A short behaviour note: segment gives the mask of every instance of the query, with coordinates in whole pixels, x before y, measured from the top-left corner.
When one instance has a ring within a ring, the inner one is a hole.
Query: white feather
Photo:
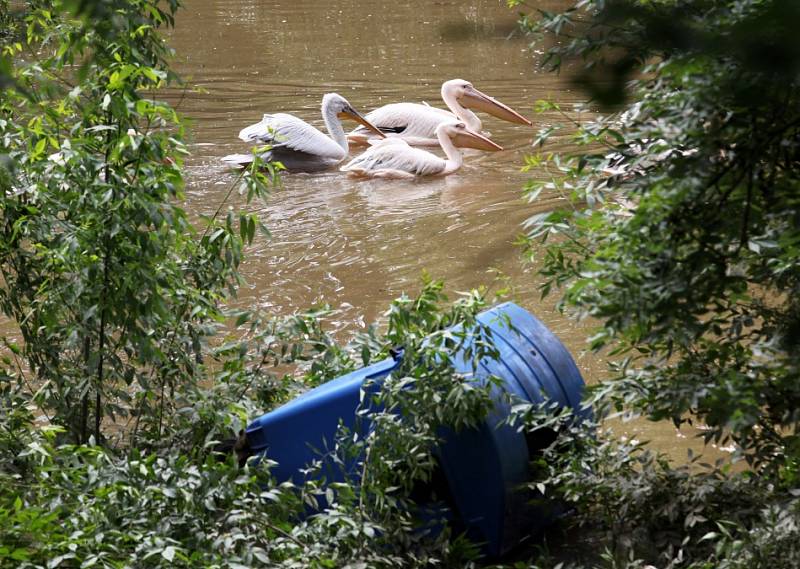
[[[448,159],[442,158],[422,149],[412,147],[406,139],[397,137],[374,142],[370,141],[372,145],[363,153],[339,169],[353,175],[366,177],[405,178],[420,176],[447,175],[456,171],[462,166],[463,158],[461,151],[454,144],[454,139],[458,139],[469,144],[480,143],[476,148],[482,148],[488,150],[500,150],[501,148],[481,135],[468,129],[464,123],[459,121],[451,121],[440,124],[435,130],[436,138]]]
[[[328,93],[323,96],[322,105],[322,117],[330,136],[324,134],[314,127],[290,114],[280,113],[263,115],[262,120],[241,130],[238,137],[245,141],[271,147],[261,153],[263,159],[282,163],[287,170],[308,172],[321,171],[340,163],[348,155],[348,141],[340,120],[340,114],[355,118],[360,117],[345,98],[335,93]],[[229,156],[226,162],[232,164],[240,164],[244,161],[241,156]]]
[[[449,111],[429,106],[426,101],[421,104],[409,103],[393,103],[374,110],[366,116],[368,121],[383,131],[387,137],[400,137],[408,140],[409,144],[421,146],[437,146],[435,130],[441,124],[455,120],[463,121],[467,128],[478,134],[482,132],[482,121],[470,108],[469,102],[476,103],[486,111],[504,120],[531,124],[529,121],[501,103],[480,92],[470,83],[461,79],[452,79],[442,84],[441,96]],[[365,129],[359,127],[348,133],[348,140],[355,144],[365,144],[369,138]]]
[[[456,116],[451,112],[417,103],[393,103],[377,108],[365,116],[367,120],[380,128],[389,129],[403,129],[398,133],[386,132],[387,138],[399,137],[419,139],[418,143],[433,146],[439,145],[434,133],[437,126],[443,122],[455,120]],[[365,127],[359,126],[349,134],[356,136],[370,133]]]
[[[227,164],[232,167],[248,167],[253,161],[255,157],[251,154],[231,154],[225,156],[221,158],[221,161]]]
[[[445,160],[429,152],[409,146],[405,141],[399,138],[393,138],[384,140],[373,146],[341,168],[342,171],[351,172],[359,175],[380,176],[381,172],[392,171],[404,172],[412,176],[424,176],[441,174],[447,165]]]
[[[321,158],[328,158],[334,160],[342,160],[348,153],[332,139],[311,125],[292,115],[284,113],[265,114],[261,121],[245,128],[239,134],[239,138],[247,142],[256,142],[270,145],[274,148],[284,148],[315,155]]]

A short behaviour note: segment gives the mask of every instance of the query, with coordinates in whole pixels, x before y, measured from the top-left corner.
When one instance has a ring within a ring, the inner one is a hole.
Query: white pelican
[[[367,120],[376,126],[388,136],[404,138],[410,145],[429,146],[436,146],[439,144],[434,131],[439,124],[456,120],[464,122],[468,129],[476,133],[481,133],[482,123],[471,109],[487,112],[495,117],[514,123],[532,125],[529,120],[507,106],[477,90],[470,82],[460,79],[453,79],[442,84],[441,95],[450,112],[423,104],[411,103],[393,103],[377,108],[366,115]],[[359,127],[348,134],[349,142],[356,144],[366,144],[370,136],[366,129]]]
[[[484,136],[468,129],[464,122],[453,121],[437,125],[435,132],[439,143],[447,156],[446,160],[427,151],[411,147],[404,138],[388,138],[373,142],[371,147],[340,169],[354,176],[363,177],[402,178],[414,178],[420,176],[447,175],[459,169],[463,161],[461,152],[456,145],[484,150],[497,151],[503,148]]]
[[[240,131],[239,138],[247,142],[254,142],[270,146],[268,150],[260,156],[266,160],[279,161],[290,171],[299,171],[310,172],[323,170],[342,162],[348,154],[348,142],[340,119],[349,119],[354,120],[381,137],[385,136],[352,107],[345,98],[335,93],[330,93],[323,96],[322,105],[322,115],[330,137],[295,116],[286,113],[264,114],[262,120]],[[246,166],[254,161],[252,154],[231,154],[221,159],[229,165],[241,167]]]

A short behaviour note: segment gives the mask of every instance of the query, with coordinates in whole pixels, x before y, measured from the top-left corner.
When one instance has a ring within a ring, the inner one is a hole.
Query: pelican
[[[457,146],[493,151],[502,150],[500,146],[484,136],[468,129],[464,122],[452,121],[438,125],[435,130],[436,137],[447,157],[446,160],[427,151],[412,147],[404,138],[388,138],[373,142],[370,148],[344,166],[340,170],[358,177],[401,178],[408,179],[423,176],[442,176],[447,175],[459,169],[463,161],[461,152]]]
[[[481,133],[482,122],[471,109],[487,112],[496,117],[514,123],[532,125],[530,121],[512,109],[478,90],[470,82],[460,79],[453,79],[442,84],[441,95],[450,112],[423,104],[411,103],[396,103],[385,105],[374,110],[366,115],[366,119],[390,137],[400,137],[406,140],[409,144],[419,146],[437,146],[439,142],[434,132],[439,124],[456,120],[464,122],[467,128],[475,133]],[[359,127],[348,134],[349,141],[354,144],[364,144],[368,142],[369,134],[366,129]]]
[[[341,123],[341,119],[352,119],[380,137],[385,135],[353,108],[345,98],[335,93],[330,93],[323,96],[322,105],[322,115],[330,137],[314,127],[294,116],[286,113],[264,114],[262,120],[241,130],[238,137],[245,141],[268,145],[269,149],[260,156],[264,159],[281,162],[287,170],[310,172],[323,170],[342,162],[349,153],[348,141]],[[222,158],[223,162],[236,167],[244,167],[253,162],[253,154],[232,154]]]

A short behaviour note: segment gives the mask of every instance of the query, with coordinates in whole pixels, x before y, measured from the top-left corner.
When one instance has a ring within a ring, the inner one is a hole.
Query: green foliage
[[[604,563],[611,567],[641,567],[645,559],[659,567],[794,567],[800,558],[795,545],[800,514],[797,501],[800,413],[798,342],[798,308],[800,220],[800,51],[795,34],[800,21],[798,3],[784,0],[682,0],[665,2],[584,0],[563,12],[523,15],[522,24],[541,41],[553,37],[543,64],[567,75],[591,93],[594,105],[618,111],[587,123],[580,114],[543,101],[538,109],[558,112],[577,129],[575,141],[583,147],[571,157],[543,152],[526,160],[529,167],[547,172],[526,187],[531,200],[543,190],[560,192],[565,207],[528,219],[526,247],[531,256],[542,253],[543,294],[562,288],[561,307],[600,322],[590,341],[593,349],[606,349],[615,360],[611,379],[594,388],[592,400],[601,417],[612,411],[681,423],[701,423],[704,441],[734,446],[733,460],[746,459],[747,472],[733,475],[726,465],[678,468],[634,445],[589,437],[566,464],[553,454],[548,481],[580,506],[580,520],[597,522],[611,544]],[[558,125],[546,125],[536,143],[544,148]]]
[[[403,366],[392,374],[380,392],[366,387],[362,414],[374,426],[362,436],[342,430],[331,453],[340,463],[353,465],[340,482],[325,485],[323,477],[311,475],[301,488],[269,478],[269,460],[237,469],[232,460],[216,462],[198,444],[160,449],[158,453],[118,455],[98,446],[56,444],[56,431],[35,429],[29,411],[21,409],[15,425],[16,442],[0,441],[0,537],[0,567],[88,566],[111,567],[345,567],[471,567],[478,550],[464,539],[451,534],[444,523],[437,532],[429,532],[431,521],[422,519],[409,495],[430,477],[435,463],[433,453],[443,426],[466,428],[482,420],[490,406],[489,390],[452,371],[449,361],[453,352],[469,342],[475,361],[494,353],[481,327],[471,334],[477,312],[486,306],[483,294],[473,293],[446,307],[441,283],[428,281],[417,299],[403,297],[392,304],[385,333],[374,327],[340,347],[321,328],[315,315],[289,317],[282,322],[264,318],[262,338],[272,337],[272,347],[244,357],[255,366],[281,366],[291,378],[317,383],[331,379],[331,353],[335,353],[339,372],[353,368],[366,351],[370,360],[385,358],[398,338],[408,338]],[[236,369],[220,378],[234,388],[253,389],[261,375]],[[193,405],[185,410],[201,414],[186,422],[198,424],[215,416],[205,415],[212,403]],[[292,343],[299,335],[308,339],[306,344]]]
[[[0,567],[39,566],[159,567],[218,566],[251,566],[270,557],[266,547],[284,548],[283,540],[296,547],[271,520],[285,519],[289,510],[298,505],[289,488],[270,487],[265,470],[242,471],[214,460],[199,464],[177,454],[165,457],[133,455],[127,459],[114,457],[97,447],[52,446],[52,440],[40,439],[28,451],[29,459],[36,463],[35,475],[3,482],[12,484],[20,490],[18,495],[3,493],[4,502],[0,508],[0,532],[3,536],[4,550],[0,550]]]
[[[562,189],[572,207],[529,219],[531,245],[550,239],[544,260],[545,288],[566,283],[564,303],[603,322],[591,344],[597,349],[616,341],[626,357],[619,369],[619,380],[606,386],[603,401],[630,405],[655,419],[668,418],[680,423],[690,414],[708,423],[707,439],[719,442],[731,436],[754,467],[775,470],[789,468],[796,456],[794,433],[798,424],[797,351],[798,224],[798,144],[800,140],[797,70],[800,58],[790,31],[800,19],[795,3],[739,1],[722,2],[634,3],[581,3],[590,20],[588,36],[552,50],[550,59],[583,56],[591,68],[608,66],[609,48],[614,57],[638,61],[643,74],[630,83],[639,100],[623,113],[583,126],[579,135],[587,152],[553,163],[564,176],[550,183]],[[773,50],[780,65],[755,65],[754,54]],[[542,19],[539,28],[557,33],[563,26],[555,16]],[[731,47],[747,31],[746,49]],[[563,15],[572,26],[578,11]]]
[[[170,53],[158,31],[173,23],[178,4],[133,0],[80,6],[109,9],[107,18],[75,19],[61,2],[30,5],[24,16],[25,41],[7,45],[5,53],[21,58],[13,70],[14,88],[0,92],[0,154],[3,158],[3,192],[0,225],[0,268],[3,278],[0,307],[19,326],[24,342],[21,355],[26,364],[14,370],[29,394],[52,421],[65,427],[66,442],[104,441],[122,429],[159,438],[176,392],[202,378],[205,340],[223,319],[221,304],[236,289],[243,245],[253,240],[258,219],[231,211],[209,220],[202,233],[193,228],[178,203],[182,196],[183,127],[176,112],[156,97],[159,89],[178,80],[167,64]],[[263,174],[253,170],[242,179],[249,198],[264,196],[274,171]],[[23,56],[33,49],[42,54],[33,60]]]
[[[550,405],[517,404],[508,422],[523,430],[534,432],[546,429],[555,434],[554,441],[533,460],[537,474],[530,487],[575,509],[569,539],[580,539],[605,549],[603,556],[590,549],[579,555],[540,556],[535,567],[598,567],[642,569],[647,565],[668,568],[686,567],[694,569],[724,567],[796,567],[800,492],[776,492],[772,480],[751,471],[734,472],[721,458],[713,464],[704,463],[701,456],[690,453],[688,463],[676,467],[641,441],[617,438],[592,421],[576,421],[570,410],[558,410]],[[564,557],[573,559],[566,566]]]

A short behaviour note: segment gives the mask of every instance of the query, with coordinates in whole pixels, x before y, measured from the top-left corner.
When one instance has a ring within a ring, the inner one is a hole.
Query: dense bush
[[[345,470],[341,481],[328,485],[313,466],[305,484],[298,486],[270,478],[268,462],[238,468],[232,456],[222,463],[200,443],[145,453],[131,447],[122,453],[91,445],[58,445],[59,428],[36,427],[24,401],[4,401],[8,428],[0,442],[0,536],[0,567],[96,566],[107,567],[250,567],[279,565],[289,567],[462,567],[471,565],[479,550],[462,538],[451,534],[444,523],[431,533],[432,519],[420,518],[410,497],[417,484],[430,479],[435,465],[433,452],[443,425],[465,429],[484,418],[491,404],[490,393],[452,371],[448,357],[468,343],[468,352],[478,360],[494,353],[477,326],[477,336],[449,329],[460,322],[467,329],[475,329],[474,315],[486,305],[481,294],[466,296],[446,309],[440,283],[428,282],[416,299],[400,298],[391,305],[385,334],[372,329],[346,346],[337,346],[319,327],[319,320],[294,317],[270,325],[255,343],[263,346],[267,337],[283,347],[273,353],[294,352],[298,357],[300,344],[288,345],[275,330],[318,330],[305,336],[305,353],[292,377],[312,384],[328,380],[333,375],[386,357],[398,339],[403,339],[406,353],[402,366],[388,378],[369,417],[372,427],[365,435],[343,431],[330,451],[339,463],[356,465]],[[185,421],[202,432],[203,406],[195,402],[184,409],[192,418]],[[241,386],[232,377],[219,379],[228,390]],[[205,398],[226,390],[217,385]]]
[[[796,567],[800,562],[797,547],[800,390],[797,343],[800,223],[800,50],[796,35],[800,14],[797,2],[781,0],[682,0],[661,2],[585,0],[560,13],[526,13],[521,23],[541,41],[550,38],[543,64],[573,80],[592,95],[594,109],[564,109],[543,101],[540,110],[561,110],[583,151],[570,156],[547,153],[547,140],[559,133],[560,125],[544,125],[538,139],[542,152],[528,159],[528,166],[548,172],[528,185],[531,200],[544,190],[561,192],[565,207],[528,220],[528,252],[541,257],[544,293],[563,286],[562,307],[600,322],[590,341],[593,349],[605,349],[617,359],[610,380],[594,388],[593,401],[600,414],[613,411],[676,423],[702,423],[704,440],[735,447],[731,461],[746,461],[746,467],[675,468],[642,449],[601,438],[552,471],[553,479],[578,505],[581,521],[596,521],[611,539],[608,566],[641,566],[643,558],[660,567]],[[598,120],[584,120],[600,109],[613,112]]]
[[[236,287],[243,244],[253,239],[258,220],[247,214],[216,216],[200,229],[193,228],[180,204],[182,193],[183,127],[176,112],[156,98],[160,89],[177,80],[167,64],[170,52],[157,30],[172,24],[177,4],[142,1],[87,5],[108,14],[75,17],[60,2],[32,3],[13,16],[23,37],[7,37],[3,51],[17,60],[11,76],[14,87],[0,91],[1,220],[0,308],[20,329],[22,344],[8,343],[15,360],[5,367],[8,375],[52,423],[63,426],[63,442],[86,443],[92,436],[97,443],[119,444],[125,435],[159,438],[174,414],[175,394],[196,383],[204,375],[205,341],[224,317],[223,302]],[[270,174],[252,174],[243,179],[251,195],[265,195]]]

